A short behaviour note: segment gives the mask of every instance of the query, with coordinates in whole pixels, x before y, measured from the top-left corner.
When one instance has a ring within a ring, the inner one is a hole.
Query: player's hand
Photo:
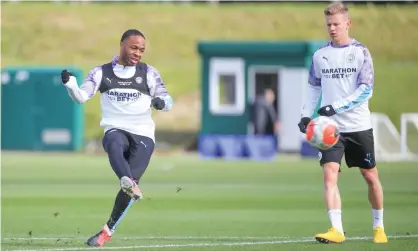
[[[66,69],[62,71],[61,74],[61,79],[63,84],[66,84],[69,80],[70,76],[73,76],[73,74]]]
[[[302,133],[306,133],[306,128],[309,123],[312,120],[308,117],[302,117],[299,123],[298,122],[298,126],[300,130]]]
[[[324,106],[318,109],[318,114],[322,116],[326,116],[329,117],[335,115],[336,113],[335,109],[331,106],[333,105],[326,105],[328,106]]]
[[[165,101],[162,99],[158,97],[157,97],[153,99],[152,98],[151,105],[151,106],[158,110],[160,110],[164,109],[165,105]]]

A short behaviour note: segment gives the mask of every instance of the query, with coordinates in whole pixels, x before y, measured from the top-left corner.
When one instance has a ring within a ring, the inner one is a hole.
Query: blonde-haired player
[[[309,85],[309,97],[303,109],[301,121],[298,125],[302,133],[306,133],[306,126],[309,122],[321,94],[322,96],[321,108],[317,111],[319,115],[330,117],[336,121],[340,129],[340,140],[336,145],[327,150],[321,150],[319,154],[320,164],[323,168],[324,182],[324,194],[329,218],[332,226],[327,232],[318,234],[314,237],[321,243],[341,243],[345,241],[345,236],[342,223],[341,208],[341,199],[337,183],[342,158],[344,154],[347,167],[358,167],[368,186],[368,197],[372,208],[373,222],[373,243],[387,243],[387,237],[384,231],[383,218],[383,190],[379,178],[375,160],[373,132],[368,104],[368,100],[372,97],[374,81],[374,75],[373,62],[369,51],[365,46],[349,36],[349,31],[351,24],[348,8],[343,3],[332,3],[324,11],[328,33],[331,40],[315,52],[310,70]]]

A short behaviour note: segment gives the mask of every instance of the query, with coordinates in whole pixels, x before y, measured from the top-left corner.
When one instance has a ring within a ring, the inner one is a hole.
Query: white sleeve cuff
[[[74,76],[70,76],[69,81],[65,84],[64,85],[66,88],[74,90],[78,88],[77,80]]]

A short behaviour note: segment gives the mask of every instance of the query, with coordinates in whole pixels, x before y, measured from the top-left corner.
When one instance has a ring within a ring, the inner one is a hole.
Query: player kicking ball
[[[102,142],[104,150],[107,152],[109,161],[112,168],[119,180],[121,189],[116,197],[114,206],[108,221],[99,232],[87,240],[86,244],[90,246],[101,247],[110,240],[117,227],[133,203],[142,199],[143,195],[138,185],[140,179],[147,167],[154,149],[155,134],[155,125],[151,116],[152,107],[158,110],[169,111],[172,107],[173,101],[168,93],[159,73],[155,68],[140,61],[145,51],[146,38],[139,30],[132,29],[125,32],[122,36],[120,43],[120,55],[115,57],[112,61],[92,69],[80,87],[78,87],[77,80],[69,71],[63,70],[61,74],[62,81],[70,96],[76,103],[83,104],[91,98],[99,91],[101,94],[100,98],[102,117],[100,124],[104,129],[105,133]]]
[[[373,220],[373,243],[387,243],[387,237],[384,230],[383,217],[383,190],[379,178],[375,160],[373,132],[368,104],[368,100],[372,97],[374,80],[374,72],[372,59],[369,51],[365,46],[349,36],[349,31],[351,24],[347,7],[341,3],[332,3],[324,11],[328,31],[331,41],[325,44],[314,53],[310,70],[308,99],[303,108],[301,121],[298,125],[302,133],[304,133],[322,92],[322,102],[317,114],[330,117],[337,123],[340,133],[340,140],[332,147],[326,150],[319,150],[320,165],[323,167],[325,199],[329,217],[332,227],[326,232],[315,235],[317,241],[324,243],[343,243],[346,238],[343,229],[341,211],[341,200],[337,182],[342,158],[344,154],[347,167],[358,167],[368,186],[368,197],[372,208]]]

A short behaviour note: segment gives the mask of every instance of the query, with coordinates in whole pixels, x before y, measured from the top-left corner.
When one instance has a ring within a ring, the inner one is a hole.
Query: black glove
[[[162,99],[158,97],[157,97],[153,99],[152,98],[151,105],[151,106],[158,110],[162,110],[165,106],[165,101]]]
[[[69,80],[70,76],[73,76],[73,74],[66,69],[62,71],[61,74],[61,79],[63,84],[66,84]]]
[[[309,123],[312,120],[308,117],[302,117],[299,123],[298,122],[298,126],[300,130],[302,133],[306,133],[306,128]]]
[[[329,117],[335,115],[336,113],[335,109],[331,106],[333,105],[326,105],[328,106],[324,106],[318,109],[318,114],[322,116],[326,116]]]

